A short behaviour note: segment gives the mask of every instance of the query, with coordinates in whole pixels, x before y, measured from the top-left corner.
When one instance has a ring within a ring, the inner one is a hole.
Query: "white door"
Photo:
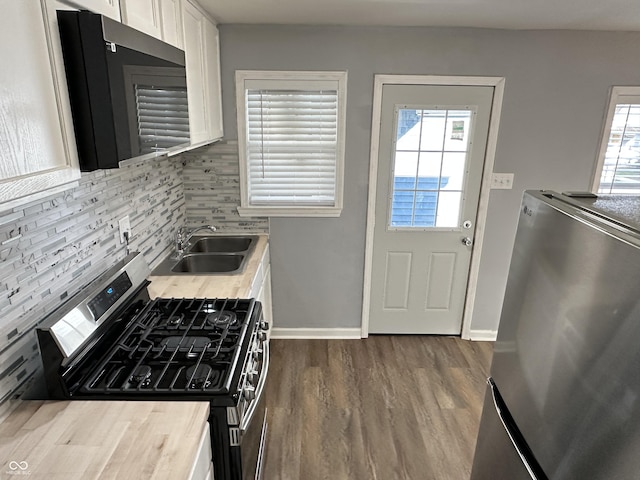
[[[460,334],[486,149],[494,86],[406,85],[384,85],[382,92],[382,101],[371,271],[371,287],[369,311],[369,333]]]

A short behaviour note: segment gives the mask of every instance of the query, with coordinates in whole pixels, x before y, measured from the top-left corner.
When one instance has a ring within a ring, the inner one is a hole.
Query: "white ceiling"
[[[640,31],[640,0],[635,0],[197,0],[220,23],[335,25],[416,26],[476,27],[510,29],[554,29]]]

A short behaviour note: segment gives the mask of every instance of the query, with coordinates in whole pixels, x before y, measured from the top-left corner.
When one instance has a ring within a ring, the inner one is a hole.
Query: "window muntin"
[[[242,204],[239,210],[241,215],[302,216],[336,216],[340,214],[342,203],[344,140],[344,127],[346,107],[346,72],[277,72],[237,71],[236,75]]]
[[[392,182],[388,224],[389,229],[417,228],[421,229],[438,228],[455,228],[459,226],[465,179],[467,171],[467,158],[470,147],[470,132],[474,111],[466,108],[427,107],[421,108],[398,106],[395,111],[396,140],[392,165]]]

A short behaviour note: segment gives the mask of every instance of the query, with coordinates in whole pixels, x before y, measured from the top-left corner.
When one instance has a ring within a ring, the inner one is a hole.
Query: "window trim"
[[[238,135],[241,203],[237,210],[240,216],[306,217],[339,217],[343,207],[346,107],[347,71],[277,71],[237,70],[235,74],[237,123]],[[289,82],[328,81],[337,82],[338,110],[338,124],[336,166],[336,179],[334,205],[330,206],[275,206],[251,205],[249,200],[246,143],[247,139],[246,124],[246,99],[247,83],[255,85],[255,81],[276,82]]]
[[[625,103],[624,97],[640,97],[640,86],[614,86],[611,89],[607,111],[604,121],[600,144],[592,181],[591,191],[597,194],[600,187],[602,172],[604,167],[606,151],[607,151],[609,138],[611,134],[611,130],[617,104]]]

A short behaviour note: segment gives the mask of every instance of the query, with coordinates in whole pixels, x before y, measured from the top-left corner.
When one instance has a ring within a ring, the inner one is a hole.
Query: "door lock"
[[[467,237],[465,237],[461,239],[462,244],[464,244],[466,246],[471,246],[473,242],[472,242],[471,238]]]
[[[467,229],[471,228],[472,224],[473,223],[469,220],[467,220],[463,222],[463,228]]]

